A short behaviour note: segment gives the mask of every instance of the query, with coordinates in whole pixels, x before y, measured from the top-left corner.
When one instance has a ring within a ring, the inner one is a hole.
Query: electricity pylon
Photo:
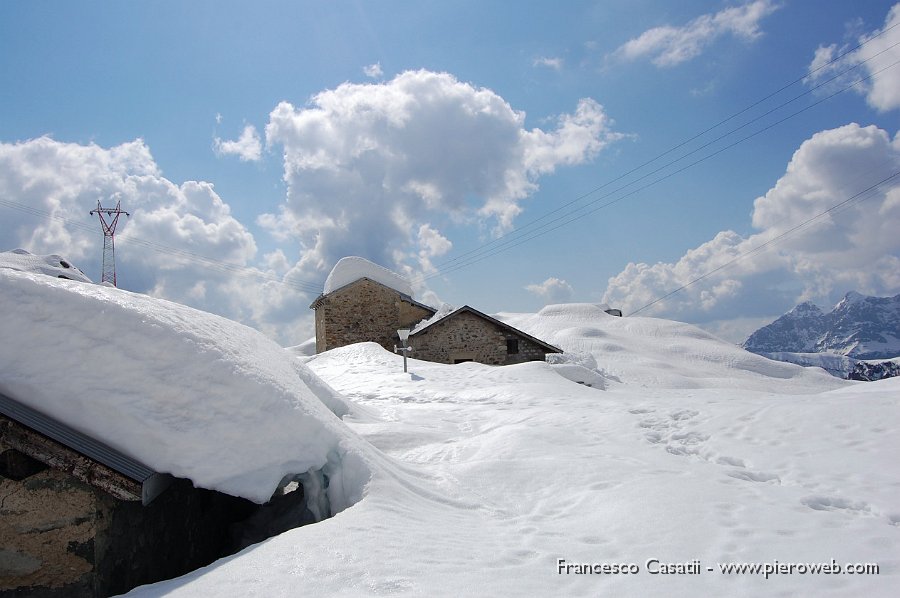
[[[108,282],[116,286],[115,252],[114,247],[114,236],[119,217],[123,214],[130,216],[128,212],[122,211],[118,200],[115,208],[103,208],[98,199],[97,208],[90,211],[91,215],[97,214],[99,217],[104,238],[101,282]]]

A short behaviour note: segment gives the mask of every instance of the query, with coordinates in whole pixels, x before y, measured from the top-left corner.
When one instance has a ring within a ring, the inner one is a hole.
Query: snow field
[[[505,596],[698,596],[895,596],[900,572],[900,479],[896,457],[900,452],[900,378],[860,384],[746,353],[689,325],[649,318],[615,318],[590,303],[548,307],[537,314],[504,315],[507,322],[568,351],[559,364],[529,363],[498,368],[470,362],[453,366],[410,360],[410,374],[402,374],[402,358],[367,342],[307,357],[301,347],[286,351],[251,329],[196,310],[112,288],[0,268],[0,389],[164,472],[191,478],[197,484],[264,502],[285,474],[305,472],[312,507],[335,517],[279,535],[183,577],[132,590],[134,596]],[[705,569],[721,563],[826,563],[878,563],[879,575],[726,575]],[[559,558],[569,563],[625,564],[639,569],[635,575],[580,575],[559,573]],[[650,558],[663,563],[702,563],[697,575],[653,575],[646,568]],[[596,376],[594,388],[570,381],[586,373]]]
[[[900,448],[899,383],[888,381],[854,386],[826,375],[810,377],[794,365],[795,376],[770,378],[747,369],[737,373],[768,389],[656,388],[612,381],[605,392],[566,381],[547,364],[531,363],[499,368],[473,363],[450,366],[410,360],[410,375],[402,374],[402,359],[369,342],[336,349],[307,360],[309,367],[356,405],[344,421],[383,454],[363,500],[329,520],[282,534],[204,571],[133,592],[139,596],[219,595],[239,592],[259,596],[283,596],[302,586],[319,595],[354,596],[638,595],[706,596],[894,594],[899,570],[897,452]],[[840,562],[877,562],[882,570],[878,576],[790,575],[725,575],[704,570],[721,562],[828,562],[833,558]],[[567,575],[556,572],[560,557],[571,563],[636,563],[641,570],[637,575]],[[650,575],[645,562],[653,557],[665,563],[700,560],[704,569],[699,575]],[[729,346],[718,359],[706,360],[706,379],[718,384],[732,366]],[[638,373],[622,368],[623,379]],[[660,330],[660,344],[670,337]]]

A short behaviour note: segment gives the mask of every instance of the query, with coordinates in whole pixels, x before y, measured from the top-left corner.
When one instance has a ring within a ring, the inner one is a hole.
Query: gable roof
[[[526,339],[553,353],[563,353],[563,350],[526,333],[467,305],[464,305],[445,316],[426,325],[411,333],[410,338],[426,332],[433,326],[439,323],[447,321],[463,313],[469,313],[487,321],[510,333]]]
[[[423,303],[417,301],[409,295],[373,279],[368,277],[362,277],[335,289],[328,293],[322,293],[309,305],[310,309],[315,309],[322,304],[325,298],[357,284],[362,281],[368,281],[388,289],[398,294],[402,300],[428,311],[432,314],[438,313],[436,309]]]

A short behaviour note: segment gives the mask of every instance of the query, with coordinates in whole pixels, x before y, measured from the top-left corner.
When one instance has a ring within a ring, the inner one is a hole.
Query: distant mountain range
[[[754,332],[742,345],[746,350],[775,359],[806,365],[818,365],[841,377],[847,377],[859,369],[868,371],[868,366],[857,367],[862,360],[886,360],[900,356],[900,294],[893,297],[881,297],[865,296],[855,292],[848,292],[829,313],[809,302],[803,302],[770,324]]]

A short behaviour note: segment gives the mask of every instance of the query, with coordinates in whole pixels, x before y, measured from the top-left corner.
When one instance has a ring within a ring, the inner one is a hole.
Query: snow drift
[[[895,596],[899,569],[897,528],[900,523],[895,456],[900,449],[899,379],[856,384],[755,356],[743,363],[740,349],[677,323],[648,318],[632,321],[636,331],[619,328],[622,318],[597,319],[589,306],[557,306],[533,320],[572,344],[615,342],[623,346],[614,362],[595,352],[599,367],[614,366],[621,378],[600,391],[566,380],[552,364],[536,362],[500,367],[474,363],[447,365],[411,359],[408,374],[402,373],[402,358],[373,343],[352,344],[305,359],[311,369],[357,405],[345,421],[383,455],[363,501],[325,522],[292,530],[193,574],[132,591],[134,596],[165,598],[227,595],[288,596],[303,588],[319,596],[674,596]],[[718,563],[829,562],[879,564],[879,575],[725,575],[717,570]],[[641,570],[632,576],[559,574],[558,558],[571,563],[633,563]],[[697,575],[655,575],[646,569],[652,558],[664,563],[702,562]],[[675,352],[671,367],[664,368],[665,347],[684,342],[691,350]],[[722,388],[732,372],[737,380]]]
[[[663,388],[722,388],[771,389],[772,379],[778,379],[781,390],[793,392],[818,392],[825,388],[838,388],[842,383],[824,372],[770,360],[744,350],[690,324],[649,317],[615,317],[604,312],[605,304],[573,304],[549,305],[536,314],[501,314],[496,317],[509,324],[561,348],[568,353],[589,353],[607,373],[630,385]]]

